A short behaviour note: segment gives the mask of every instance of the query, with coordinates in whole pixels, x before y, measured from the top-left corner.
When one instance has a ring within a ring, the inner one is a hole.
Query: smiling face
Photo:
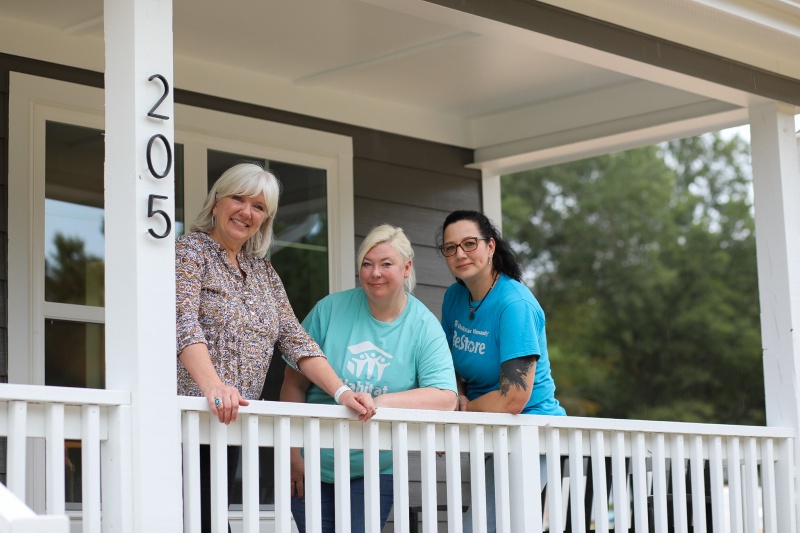
[[[478,240],[476,249],[467,253],[459,245],[454,255],[445,258],[449,269],[452,274],[463,281],[469,286],[473,283],[492,279],[492,267],[490,259],[494,252],[495,244],[493,239],[487,240]],[[469,220],[459,220],[447,226],[443,233],[443,241],[445,245],[453,245],[462,243],[466,238],[482,238],[478,225],[474,222]]]
[[[255,197],[251,197],[239,195],[232,195],[219,198],[216,202],[212,212],[216,219],[216,224],[210,235],[231,253],[238,254],[245,242],[258,231],[267,218],[265,196],[261,194]]]
[[[400,253],[391,245],[387,243],[381,243],[370,249],[365,255],[360,268],[360,279],[362,286],[370,301],[384,305],[396,301],[401,301],[405,292],[404,283],[411,270],[411,260],[404,261]]]

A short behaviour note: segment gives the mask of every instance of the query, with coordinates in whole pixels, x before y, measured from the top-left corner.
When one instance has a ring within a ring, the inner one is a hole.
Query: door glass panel
[[[294,311],[301,322],[317,301],[327,295],[329,290],[328,255],[327,175],[325,170],[218,151],[208,151],[208,185],[210,189],[223,172],[237,163],[248,162],[257,163],[275,172],[283,187],[277,215],[273,228],[275,236],[269,255],[270,260],[281,278]],[[274,456],[272,448],[261,448],[259,457],[260,481],[260,492],[259,499],[262,506],[274,504]],[[261,398],[277,402],[286,364],[277,350],[271,361]],[[238,469],[231,503],[241,504],[241,468]]]
[[[45,193],[45,300],[53,302],[97,306],[104,306],[103,276],[104,268],[104,231],[103,206],[104,196],[103,179],[104,145],[102,131],[84,127],[48,122],[46,130]]]
[[[104,324],[45,319],[45,385],[56,386],[103,389],[104,385],[105,370],[104,363]]]

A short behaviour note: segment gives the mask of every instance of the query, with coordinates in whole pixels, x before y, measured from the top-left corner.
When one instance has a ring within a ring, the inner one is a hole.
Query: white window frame
[[[9,332],[9,383],[44,384],[44,323],[47,318],[104,324],[104,308],[44,302],[45,142],[45,125],[47,120],[104,130],[103,89],[12,72],[10,78],[9,113],[9,272],[8,312]],[[334,292],[354,287],[354,230],[352,141],[350,137],[183,105],[175,105],[175,142],[184,145],[184,219],[191,222],[201,209],[207,190],[206,149],[219,150],[310,167],[325,169],[327,178],[329,291]]]

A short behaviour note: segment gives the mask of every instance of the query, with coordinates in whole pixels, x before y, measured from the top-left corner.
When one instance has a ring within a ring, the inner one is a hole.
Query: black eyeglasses
[[[450,257],[455,255],[459,247],[466,253],[476,250],[478,245],[478,241],[484,241],[489,240],[488,238],[468,237],[457,244],[447,243],[439,246],[439,250],[444,257]]]

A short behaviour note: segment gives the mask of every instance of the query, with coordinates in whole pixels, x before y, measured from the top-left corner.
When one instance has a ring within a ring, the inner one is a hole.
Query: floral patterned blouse
[[[291,307],[281,280],[269,261],[240,253],[237,258],[246,277],[228,261],[226,251],[206,233],[194,232],[180,237],[176,241],[176,280],[177,354],[190,344],[206,343],[213,364],[222,381],[227,385],[237,387],[245,399],[252,400],[260,397],[276,343],[287,361],[296,366],[297,360],[307,356],[324,356],[319,347],[300,325]],[[203,396],[202,392],[178,359],[178,395]]]

